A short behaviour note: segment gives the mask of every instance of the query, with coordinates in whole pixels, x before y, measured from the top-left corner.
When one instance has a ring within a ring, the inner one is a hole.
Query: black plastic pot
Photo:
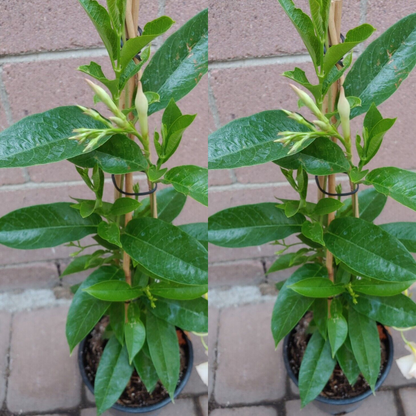
[[[312,403],[323,412],[332,415],[337,415],[354,412],[359,407],[366,398],[372,395],[372,391],[369,390],[358,396],[348,399],[330,399],[319,395]],[[385,380],[391,368],[393,362],[394,350],[393,340],[391,336],[384,326],[383,326],[385,334],[387,335],[387,362],[383,371],[376,384],[375,389],[378,390]],[[288,374],[292,381],[298,386],[298,380],[294,373],[289,363],[288,350],[289,342],[292,332],[284,338],[283,353],[284,363]]]
[[[146,407],[138,407],[134,408],[130,407],[126,407],[118,404],[113,405],[109,412],[115,416],[124,416],[128,414],[146,414],[146,416],[155,416],[159,415],[163,408],[170,404],[172,401],[169,397],[160,402]],[[188,361],[186,371],[184,376],[180,383],[177,387],[174,396],[175,398],[181,393],[188,381],[192,372],[194,356],[193,355],[193,348],[192,343],[186,334],[182,331],[185,340],[187,344],[187,349]],[[93,395],[94,393],[94,389],[89,379],[86,374],[84,366],[84,350],[86,339],[85,339],[79,344],[78,357],[78,362],[81,375],[84,383]]]

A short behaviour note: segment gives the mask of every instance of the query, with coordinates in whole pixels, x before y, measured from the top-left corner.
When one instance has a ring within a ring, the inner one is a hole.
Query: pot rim
[[[393,362],[394,354],[394,346],[392,337],[389,332],[384,325],[380,324],[383,328],[387,336],[388,342],[388,356],[386,365],[380,377],[377,381],[375,388],[376,392],[384,382],[388,375],[390,371]],[[318,395],[314,400],[327,404],[336,405],[347,405],[351,404],[356,403],[365,399],[373,393],[371,389],[358,396],[352,398],[346,399],[332,399],[328,398]],[[284,341],[283,350],[283,357],[286,370],[291,380],[298,386],[298,380],[293,371],[289,363],[288,353],[288,349],[289,339],[294,329],[292,329],[289,334],[285,337]]]
[[[188,350],[188,364],[183,378],[177,387],[174,394],[175,400],[182,391],[186,385],[190,377],[193,367],[194,358],[192,342],[183,329],[176,328],[182,332],[186,341]],[[110,408],[127,413],[134,414],[147,413],[152,412],[166,406],[167,405],[172,402],[172,398],[169,397],[155,404],[144,407],[126,407],[116,403]],[[84,350],[85,343],[87,338],[84,338],[79,345],[78,354],[78,364],[83,382],[85,384],[92,394],[94,394],[94,389],[86,374],[83,362]]]

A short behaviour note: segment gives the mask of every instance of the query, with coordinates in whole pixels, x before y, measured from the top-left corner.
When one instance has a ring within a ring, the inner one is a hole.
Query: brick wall
[[[94,28],[77,0],[62,1],[56,0],[42,0],[20,1],[0,0],[0,130],[27,116],[58,106],[78,104],[92,106],[92,94],[84,81],[85,75],[75,70],[78,66],[95,60],[108,70],[109,66],[105,51]],[[0,169],[0,216],[20,207],[62,201],[70,201],[69,197],[91,197],[90,192],[83,184],[71,163],[65,161],[58,164],[31,167],[24,169]],[[53,287],[59,284],[59,272],[68,262],[69,249],[64,247],[29,251],[19,251],[0,246],[0,286],[2,290],[25,288]],[[194,91],[181,101],[180,106],[184,113],[199,115],[193,125],[185,134],[178,154],[170,161],[171,165],[192,163],[206,166],[207,140],[209,125],[207,93],[207,76]],[[206,6],[204,0],[183,1],[173,0],[141,0],[140,26],[166,13],[176,21],[175,30]],[[205,207],[190,199],[177,223],[206,221],[207,215]],[[160,115],[158,113],[150,123],[151,129],[159,128]],[[112,186],[109,182],[106,188],[107,201],[112,199]],[[64,284],[70,284],[81,276],[64,280]]]
[[[284,108],[296,110],[296,100],[288,85],[288,80],[280,76],[283,72],[297,66],[305,70],[308,75],[314,71],[298,35],[276,0],[230,0],[225,2],[210,0],[210,41],[209,102],[212,116],[211,132],[232,120],[265,110]],[[276,197],[285,198],[296,195],[284,180],[278,166],[270,164],[227,171],[210,171],[210,188],[209,209],[210,215],[227,207],[245,204],[274,201]],[[407,169],[416,169],[414,130],[413,126],[416,107],[416,72],[414,72],[387,103],[379,107],[384,117],[399,117],[394,127],[386,136],[380,154],[369,164],[370,169],[380,166],[397,166]],[[227,249],[211,246],[209,251],[210,263],[210,286],[257,284],[266,280],[264,271],[274,259],[273,254],[277,249],[273,246],[265,246],[236,249]],[[361,23],[368,22],[378,29],[372,40],[401,18],[416,11],[416,0],[344,0],[342,34]],[[401,221],[416,221],[416,213],[390,200],[377,222]],[[307,11],[308,0],[294,0],[297,5]],[[273,280],[285,277],[287,273],[278,273],[267,278]],[[354,122],[353,132],[358,130],[359,119]],[[315,197],[315,190],[312,184],[310,194]]]

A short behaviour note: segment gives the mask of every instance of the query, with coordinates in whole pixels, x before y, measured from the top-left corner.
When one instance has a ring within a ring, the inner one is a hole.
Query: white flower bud
[[[339,96],[338,105],[338,111],[340,116],[341,124],[343,132],[343,136],[347,139],[350,138],[350,105],[348,101],[345,96],[345,92],[343,87],[341,87]]]
[[[135,105],[137,110],[141,132],[143,137],[148,137],[148,102],[147,98],[143,92],[142,84],[139,80],[135,101]]]
[[[300,99],[305,105],[305,106],[309,108],[313,114],[321,120],[324,120],[325,118],[312,99],[308,94],[295,86],[291,84],[290,85],[290,86],[296,93]]]
[[[87,79],[86,80],[86,81],[93,91],[115,116],[120,116],[120,112],[122,114],[110,96],[109,96],[105,90],[96,84]]]

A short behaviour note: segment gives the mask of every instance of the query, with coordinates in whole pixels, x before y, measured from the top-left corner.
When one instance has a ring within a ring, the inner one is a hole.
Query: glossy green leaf
[[[416,64],[416,14],[411,14],[398,22],[391,27],[367,47],[357,60],[346,77],[344,85],[347,96],[355,96],[360,98],[363,105],[352,110],[351,117],[367,112],[373,102],[377,105],[381,104],[397,90],[403,80],[405,80]]]
[[[141,349],[134,359],[134,366],[137,372],[149,393],[153,392],[156,386],[159,379],[155,368],[151,359],[144,351],[144,349]]]
[[[100,360],[94,384],[94,393],[98,416],[111,408],[121,395],[130,379],[133,372],[133,367],[129,364],[127,351],[126,347],[121,345],[115,337],[111,337],[104,349],[103,353]]]
[[[308,258],[305,256],[300,256],[299,257],[297,253],[290,253],[282,255],[271,265],[266,274],[268,274],[286,269],[295,266],[302,264],[306,262]]]
[[[56,203],[33,206],[19,209],[8,214],[0,218],[0,244],[17,249],[35,249],[51,247],[55,247],[68,242],[79,240],[90,234],[96,233],[98,224],[101,222],[100,216],[94,214],[84,219],[80,216],[79,212],[71,207],[71,203]]]
[[[109,308],[107,312],[110,322],[107,328],[110,329],[110,333],[113,333],[121,345],[125,345],[124,327],[125,319],[125,304],[121,302],[113,302]]]
[[[274,110],[272,111],[266,111],[247,117],[235,120],[222,127],[209,136],[208,153],[209,169],[228,169],[263,164],[270,161],[274,161],[286,157],[291,149],[291,144],[285,147],[280,143],[275,143],[278,137],[278,132],[289,131],[295,131],[304,132],[309,130],[304,126],[291,119],[282,110]],[[302,150],[312,143],[313,138],[304,142],[297,152]]]
[[[292,22],[298,32],[304,43],[316,67],[321,65],[320,42],[318,38],[316,37],[314,27],[311,18],[300,9],[295,7],[294,1],[290,0],[279,0],[279,2],[286,13]]]
[[[331,376],[337,362],[331,357],[331,349],[329,341],[324,339],[319,332],[315,332],[312,336],[307,346],[302,362],[299,373],[299,389],[301,400],[301,406],[303,407],[307,404],[315,399],[321,392]]]
[[[178,228],[161,220],[152,218],[143,218],[130,221],[121,238],[122,245],[124,249],[150,276],[182,284],[195,285],[203,285],[207,284],[208,274],[208,268],[207,251],[198,241]]]
[[[336,355],[336,358],[343,372],[347,378],[352,387],[356,382],[360,373],[360,369],[359,368],[356,360],[353,353],[349,350],[344,343],[339,349]]]
[[[311,223],[307,221],[302,225],[302,234],[311,240],[318,243],[319,244],[324,245],[323,236],[323,228],[321,224],[319,223]]]
[[[102,6],[95,0],[78,0],[88,15],[94,25],[104,44],[112,61],[116,60],[117,52],[118,47],[119,49],[120,42],[119,38],[116,33],[113,29],[111,25],[110,17],[106,9]]]
[[[296,326],[299,321],[308,310],[313,302],[313,299],[301,296],[288,287],[304,279],[312,277],[323,277],[327,276],[327,269],[317,264],[306,264],[300,268],[288,279],[279,293],[273,310],[271,328],[276,347],[283,338]]]
[[[68,314],[66,326],[66,335],[71,353],[77,344],[83,340],[88,335],[110,306],[110,302],[104,302],[93,297],[83,290],[100,282],[111,280],[124,280],[124,274],[122,270],[114,266],[104,266],[94,272],[83,282],[73,298]]]
[[[379,192],[373,188],[368,188],[358,193],[360,218],[372,223],[381,213],[387,201],[387,197]],[[352,203],[351,198],[349,198],[344,201],[344,205],[337,214],[337,216],[353,216]]]
[[[8,128],[0,132],[0,168],[24,167],[52,163],[75,157],[83,153],[89,141],[79,144],[77,140],[68,140],[76,134],[73,130],[79,128],[104,129],[106,125],[87,116],[77,106],[60,107],[24,118]],[[93,150],[106,142],[111,136],[105,136],[94,146]]]
[[[75,258],[65,269],[60,276],[62,278],[69,275],[81,272],[88,269],[98,267],[104,263],[104,259],[101,257],[96,257],[90,254],[91,255],[86,255]]]
[[[78,166],[86,168],[94,168],[97,164],[105,172],[112,174],[124,174],[132,172],[144,171],[148,168],[148,164],[139,146],[132,140],[126,136],[120,134],[114,136],[107,142],[97,150],[82,155],[68,160]]]
[[[310,278],[307,278],[288,287],[303,296],[315,298],[326,298],[336,296],[344,292],[345,290],[344,286],[340,285],[336,285],[328,279],[323,278],[319,277],[314,277]]]
[[[200,223],[193,223],[181,225],[178,228],[195,238],[207,249],[208,249],[208,223],[204,223],[202,222]]]
[[[351,270],[355,271],[355,275],[391,282],[400,282],[416,280],[416,263],[412,256],[398,240],[376,225],[368,222],[359,218],[347,218],[334,219],[324,236],[325,245],[330,252],[348,266]]]
[[[357,300],[358,304],[353,304],[352,306],[356,311],[365,316],[384,325],[405,328],[413,327],[416,326],[416,303],[408,297],[402,294],[399,294],[394,296],[380,297],[375,296],[361,295]]]
[[[126,214],[134,211],[139,208],[141,204],[136,200],[132,198],[130,198],[122,197],[117,199],[112,206],[110,211],[110,215],[117,216],[125,215]]]
[[[158,218],[166,222],[171,223],[181,212],[186,202],[187,197],[183,194],[177,191],[172,187],[168,187],[157,192],[157,198]],[[150,203],[149,198],[146,198],[141,201],[142,205],[135,211],[134,218],[148,217],[151,216]]]
[[[115,30],[118,34],[122,33],[122,25],[124,25],[124,21],[126,5],[126,1],[122,0],[106,0],[109,15],[112,23]]]
[[[89,65],[83,65],[77,68],[78,70],[94,78],[99,81],[106,86],[113,95],[118,92],[118,80],[109,80],[105,75],[102,70],[101,66],[95,62],[91,61]]]
[[[143,32],[140,36],[133,38],[127,40],[123,46],[121,50],[120,57],[120,64],[123,69],[126,68],[130,61],[147,45],[156,38],[164,33],[170,29],[174,22],[170,17],[166,16],[162,16],[147,23],[144,27]]]
[[[151,309],[152,313],[159,318],[175,326],[187,331],[202,333],[208,333],[208,301],[201,297],[193,300],[176,300],[161,298],[158,299],[156,303],[156,307]]]
[[[318,298],[313,301],[311,306],[311,310],[313,314],[313,319],[311,323],[311,327],[314,323],[318,329],[321,335],[325,340],[328,339],[328,300],[325,298]]]
[[[321,92],[322,94],[322,89],[321,85],[315,85],[311,84],[307,77],[305,73],[302,69],[296,67],[294,70],[286,71],[283,73],[283,77],[284,76],[294,81],[295,81],[304,87],[309,90],[316,99],[320,98]]]
[[[346,172],[350,170],[350,165],[342,149],[338,145],[327,138],[317,138],[314,142],[297,154],[281,158],[273,162],[284,168],[294,170],[302,167],[310,174],[320,176]]]
[[[332,84],[339,80],[349,68],[351,66],[353,59],[353,53],[351,52],[344,57],[343,62],[343,67],[339,70],[335,65],[329,73],[325,74],[325,78],[323,82],[322,89],[322,94],[325,95],[327,94]],[[347,97],[347,101],[349,98],[351,97]]]
[[[403,282],[387,282],[373,279],[369,278],[361,278],[352,280],[352,289],[356,292],[374,296],[392,296],[397,295],[401,293],[410,287],[413,281]]]
[[[394,167],[386,167],[384,168],[379,168],[372,171],[367,175],[365,183],[373,185],[376,190],[381,193],[394,199],[398,202],[416,211],[416,173]]]
[[[177,31],[170,36],[157,51],[146,68],[141,79],[144,91],[150,91],[157,92],[160,97],[160,102],[152,104],[149,108],[149,115],[166,107],[172,97],[177,102],[191,91],[199,82],[208,69],[208,9],[205,9],[190,20]]]
[[[345,40],[340,44],[331,46],[327,52],[324,57],[323,67],[325,74],[329,74],[331,70],[337,63],[341,59],[350,51],[362,42],[369,38],[375,30],[375,28],[368,24],[364,24],[352,29],[347,32]]]
[[[128,80],[138,73],[147,62],[149,60],[151,52],[151,47],[149,46],[141,50],[140,57],[141,58],[140,62],[136,64],[134,60],[131,60],[124,69],[120,76],[119,83],[119,90],[123,90],[127,84]],[[123,1],[125,0],[120,0]]]
[[[189,165],[184,165],[182,166],[178,166],[171,169],[165,174],[163,183],[168,184],[172,184],[177,191],[193,198],[197,201],[204,205],[208,206],[208,170],[199,166]]]
[[[120,236],[120,230],[119,226],[115,223],[108,223],[104,221],[99,224],[98,229],[98,235],[105,240],[117,246],[121,247]]]
[[[159,281],[161,282],[156,282],[151,285],[150,288],[152,295],[168,299],[187,300],[196,299],[207,293],[208,289],[208,285],[195,286],[185,285],[181,285],[176,283],[165,281]]]
[[[375,390],[375,386],[380,370],[381,359],[380,340],[376,322],[357,312],[353,308],[349,308],[348,318],[349,334],[353,352],[360,370],[361,372],[373,391]]]
[[[337,211],[343,207],[343,203],[340,201],[336,199],[332,198],[324,198],[319,200],[317,204],[312,213],[315,215],[321,216],[324,215]]]
[[[344,343],[348,335],[348,324],[342,313],[342,305],[337,298],[332,300],[331,305],[331,315],[328,319],[327,326],[328,324],[328,337],[331,345],[332,357],[334,358],[339,349]]]
[[[142,289],[138,288],[134,288],[124,281],[119,281],[109,280],[107,281],[103,281],[84,289],[83,290],[92,296],[98,299],[106,301],[115,302],[123,302],[132,300],[137,298],[143,293]]]
[[[146,318],[146,324],[147,340],[151,358],[160,380],[172,399],[174,394],[179,377],[180,365],[179,345],[175,327],[165,321],[160,319],[149,312]]]
[[[224,247],[246,247],[260,245],[268,242],[285,238],[292,234],[300,231],[302,225],[305,220],[304,216],[300,214],[287,218],[284,212],[273,203],[259,203],[261,204],[245,205],[226,209],[215,214],[209,218],[208,233],[209,242],[216,245]]]
[[[142,348],[144,344],[146,337],[146,332],[145,327],[143,323],[140,319],[140,306],[136,303],[131,303],[128,308],[128,322],[124,324],[124,332],[126,345],[129,357],[130,365],[134,358]]]
[[[397,222],[395,223],[381,224],[380,227],[381,228],[398,239],[411,253],[416,253],[416,223],[408,222]]]

